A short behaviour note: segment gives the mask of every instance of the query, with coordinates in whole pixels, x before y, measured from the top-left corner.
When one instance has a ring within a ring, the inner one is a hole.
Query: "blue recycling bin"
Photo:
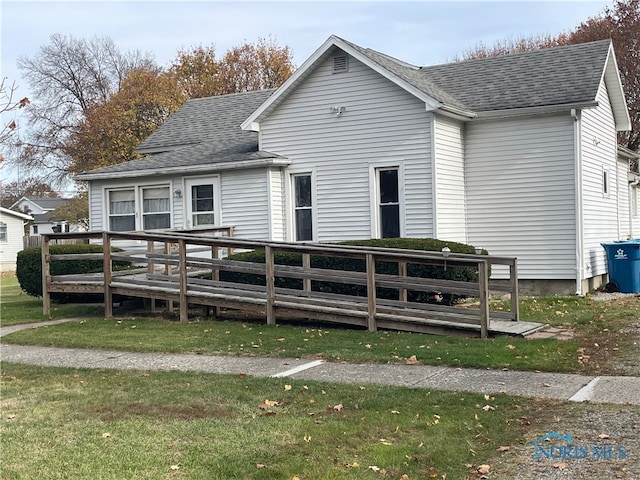
[[[608,243],[601,243],[606,252],[609,280],[605,288],[609,292],[636,293],[640,292],[640,240],[631,240]]]

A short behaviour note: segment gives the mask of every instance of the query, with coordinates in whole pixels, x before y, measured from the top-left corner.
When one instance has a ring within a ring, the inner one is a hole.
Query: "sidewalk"
[[[518,396],[585,402],[640,405],[640,378],[619,376],[590,376],[567,374],[502,370],[487,370],[415,365],[330,363],[318,360],[259,357],[216,356],[187,354],[139,353],[119,351],[9,345],[2,344],[1,361],[46,366],[78,368],[100,368],[130,370],[165,370],[195,371],[219,374],[244,374],[259,377],[277,377],[328,382],[371,383],[427,389],[482,393],[489,394],[502,393]],[[0,328],[0,337],[19,330],[64,322],[69,320],[55,321],[21,325]]]

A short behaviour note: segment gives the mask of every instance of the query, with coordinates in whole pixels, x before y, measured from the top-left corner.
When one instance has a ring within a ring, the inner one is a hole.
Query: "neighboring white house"
[[[627,176],[629,157],[618,153],[616,132],[630,129],[630,122],[611,41],[602,41],[428,67],[416,67],[332,35],[279,89],[190,100],[138,147],[144,158],[79,174],[77,179],[89,181],[91,230],[135,230],[233,225],[236,237],[296,241],[327,241],[387,237],[430,237],[466,243],[487,249],[491,254],[518,257],[520,280],[543,291],[582,293],[606,281],[606,258],[601,242],[627,238],[640,230],[634,226],[637,218],[635,177]],[[491,273],[495,279],[504,278],[505,272],[497,268]]]
[[[32,220],[31,216],[1,207],[0,208],[0,273],[16,271],[16,265],[17,253],[23,249],[24,226],[26,222]]]
[[[33,236],[47,233],[60,232],[75,232],[84,230],[79,223],[68,223],[68,222],[56,217],[54,213],[55,209],[65,204],[69,199],[62,198],[42,197],[23,197],[15,202],[10,208],[17,211],[26,212],[34,218],[29,228],[29,235]]]

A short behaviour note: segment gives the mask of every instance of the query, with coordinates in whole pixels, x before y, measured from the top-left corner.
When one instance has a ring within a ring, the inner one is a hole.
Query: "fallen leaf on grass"
[[[601,439],[608,439],[611,437],[607,434],[602,433],[604,434],[599,434],[598,438],[599,437]]]
[[[111,437],[111,434],[107,432],[106,432],[102,434],[102,438],[107,439]]]
[[[179,470],[180,466],[179,468],[179,465],[172,465],[171,464],[170,469],[176,471],[174,470]]]
[[[548,383],[542,383],[542,386],[545,387],[552,387],[552,385]]]
[[[256,468],[259,469],[265,469],[267,466],[264,464],[258,463],[257,465],[256,463]]]
[[[567,463],[563,462],[558,462],[560,463],[553,464],[553,467],[559,469],[559,470],[563,470],[567,467]]]
[[[485,411],[487,411],[492,410],[492,412],[496,408],[490,405],[485,405],[485,406],[481,408]]]
[[[344,407],[342,403],[339,404],[334,406],[333,409],[335,411],[339,411],[337,412],[343,411]]]
[[[382,438],[378,441],[383,445],[389,446],[393,444],[387,440],[383,438]]]
[[[280,403],[276,401],[272,401],[267,399],[262,403],[257,406],[262,410],[266,410],[271,407],[276,407],[280,405]]]
[[[309,443],[310,442],[312,437],[308,435],[305,435],[303,438],[306,443]]]
[[[499,452],[503,452],[508,451],[510,450],[510,446],[501,446],[496,449]]]
[[[507,348],[511,350],[514,350],[516,347],[514,345],[510,344],[506,346],[508,347]]]
[[[479,474],[484,475],[488,474],[490,471],[490,466],[486,464],[482,464],[484,465],[479,465],[476,469],[476,470]]]
[[[372,470],[376,472],[380,471],[380,468],[374,465],[372,466],[367,467]]]
[[[292,386],[290,385],[286,385],[285,384],[284,388],[287,392],[288,391],[292,389]]]
[[[418,365],[422,363],[423,362],[419,361],[415,355],[412,355],[412,356],[405,360],[405,364],[408,365]]]

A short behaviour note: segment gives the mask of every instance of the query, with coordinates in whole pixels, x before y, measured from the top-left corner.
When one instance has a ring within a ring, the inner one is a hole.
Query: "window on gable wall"
[[[311,174],[293,175],[294,205],[294,223],[295,241],[309,241],[313,239],[313,211]]]
[[[381,238],[396,238],[400,237],[400,213],[398,168],[382,168],[377,170],[378,204],[378,232]]]

